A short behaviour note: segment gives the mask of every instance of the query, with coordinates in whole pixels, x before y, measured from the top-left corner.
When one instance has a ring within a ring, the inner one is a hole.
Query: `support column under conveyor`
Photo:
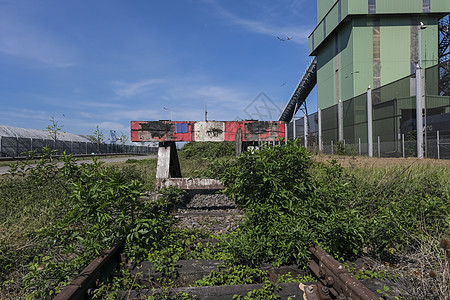
[[[317,82],[317,58],[314,58],[304,75],[298,86],[291,97],[290,101],[288,102],[279,119],[279,121],[283,121],[289,123],[292,119],[295,114],[300,108],[316,84]]]

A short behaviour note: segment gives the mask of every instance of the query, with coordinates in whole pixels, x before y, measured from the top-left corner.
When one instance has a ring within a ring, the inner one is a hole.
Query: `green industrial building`
[[[450,12],[450,0],[376,0],[368,1],[354,0],[317,0],[317,14],[318,24],[309,38],[309,54],[317,57],[317,71],[318,107],[322,109],[354,97],[366,92],[369,85],[373,88],[378,88],[415,73],[415,66],[419,61],[418,30],[421,21],[427,26],[426,30],[422,30],[422,54],[423,68],[429,68],[438,65],[438,23],[442,16]],[[438,94],[437,85],[430,84],[427,90],[432,94]],[[431,75],[436,78],[437,70]]]
[[[309,55],[316,57],[285,109],[280,120],[289,121],[304,102],[311,89],[317,85],[317,103],[319,116],[308,116],[308,122],[300,122],[300,128],[297,132],[308,132],[309,138],[308,144],[320,144],[319,148],[325,151],[334,144],[344,140],[347,145],[358,145],[360,153],[369,153],[368,147],[372,146],[375,150],[375,155],[396,156],[415,151],[412,143],[407,150],[405,145],[415,140],[416,124],[416,82],[423,83],[423,99],[425,122],[425,147],[428,156],[436,155],[434,146],[438,132],[450,131],[449,52],[448,15],[450,11],[450,0],[317,0],[317,26],[309,37]],[[368,142],[368,109],[367,104],[368,88],[371,96],[373,120],[373,146]],[[424,72],[421,81],[416,81],[416,70],[420,64]]]

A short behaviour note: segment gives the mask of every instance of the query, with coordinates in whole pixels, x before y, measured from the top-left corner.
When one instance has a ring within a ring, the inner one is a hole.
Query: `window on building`
[[[376,12],[376,0],[368,0],[368,13],[371,14],[375,14]]]
[[[430,0],[423,0],[423,12],[430,12],[431,8]]]
[[[326,37],[326,18],[324,18],[323,21],[323,38],[325,41]]]

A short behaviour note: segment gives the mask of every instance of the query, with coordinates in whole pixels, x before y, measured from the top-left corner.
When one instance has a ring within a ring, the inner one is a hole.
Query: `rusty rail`
[[[77,278],[76,278],[58,294],[56,296],[53,300],[65,300],[88,299],[88,290],[94,288],[99,278],[109,275],[112,271],[120,262],[120,255],[124,245],[124,241],[121,241],[98,257],[87,266],[80,274]]]
[[[351,275],[346,269],[319,246],[314,246],[309,248],[312,254],[312,259],[310,260],[309,267],[321,282],[322,285],[315,288],[310,288],[306,290],[306,295],[310,294],[312,296],[306,299],[333,299],[346,300],[378,300],[379,298],[371,291]],[[330,298],[331,295],[334,298]]]
[[[379,300],[377,296],[355,278],[341,265],[319,246],[314,246],[309,248],[312,254],[309,266],[311,270],[319,279],[321,283],[308,285],[300,284],[300,289],[305,294],[303,299],[310,300],[329,300],[333,299],[344,300]],[[61,291],[53,300],[65,300],[86,299],[90,298],[89,291],[96,287],[98,279],[109,275],[117,266],[121,260],[121,253],[125,242],[122,241],[98,257],[83,270],[80,275]]]

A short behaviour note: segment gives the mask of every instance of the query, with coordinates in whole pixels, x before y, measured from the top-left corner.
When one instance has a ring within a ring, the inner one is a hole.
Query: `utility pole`
[[[372,104],[372,90],[370,86],[369,85],[367,92],[367,112],[368,132],[368,153],[369,157],[373,157],[373,123]]]

